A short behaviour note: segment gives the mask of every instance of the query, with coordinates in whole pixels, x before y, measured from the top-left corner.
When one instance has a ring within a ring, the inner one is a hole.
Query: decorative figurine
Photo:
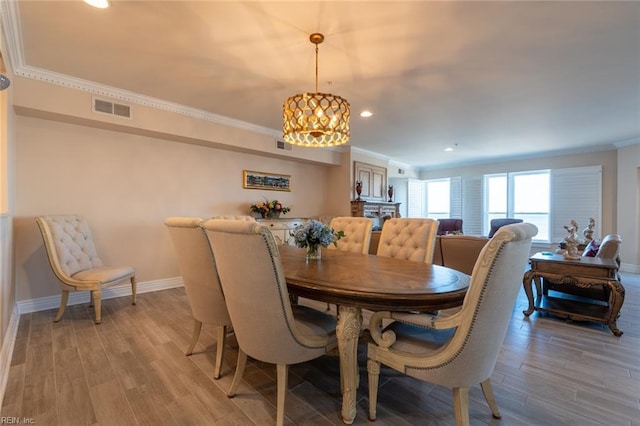
[[[356,201],[361,201],[362,183],[362,181],[360,180],[356,180],[355,184],[355,188],[357,195]]]
[[[585,238],[585,239],[584,243],[588,245],[593,239],[594,228],[595,226],[595,220],[591,217],[589,220],[588,226],[583,230],[583,234]]]
[[[581,257],[578,253],[578,244],[580,243],[577,232],[578,226],[577,222],[575,220],[571,220],[570,226],[564,226],[568,233],[564,240],[566,244],[566,253],[564,253],[564,258],[572,260],[577,260]]]
[[[392,202],[393,200],[393,198],[394,190],[392,185],[389,185],[388,188],[388,195],[389,197],[388,202]]]

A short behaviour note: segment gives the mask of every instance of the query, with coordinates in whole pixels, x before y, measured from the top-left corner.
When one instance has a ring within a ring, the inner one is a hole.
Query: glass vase
[[[307,247],[306,260],[309,261],[316,261],[321,259],[321,246],[319,245],[311,245]]]

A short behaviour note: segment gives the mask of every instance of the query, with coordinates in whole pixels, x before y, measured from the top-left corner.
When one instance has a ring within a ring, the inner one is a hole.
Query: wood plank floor
[[[139,295],[137,306],[130,305],[130,298],[111,299],[103,302],[103,324],[94,326],[87,304],[69,307],[62,321],[53,324],[54,310],[22,315],[14,351],[1,415],[31,419],[40,425],[262,425],[275,423],[276,382],[274,365],[250,361],[237,397],[230,399],[226,397],[237,355],[234,338],[229,338],[222,378],[212,380],[216,341],[213,329],[205,326],[195,353],[188,358],[183,354],[190,340],[192,322],[184,289],[174,289]],[[535,313],[529,320],[520,313],[527,306],[524,292],[520,294],[492,379],[496,399],[503,415],[501,420],[493,419],[477,385],[470,390],[471,425],[640,425],[640,274],[621,274],[627,297],[618,324],[625,334],[618,339],[606,327],[591,323],[572,323]],[[377,422],[367,421],[366,347],[360,346],[361,379],[355,424],[400,425],[452,425],[454,421],[451,390],[405,377],[388,369],[382,370]],[[305,425],[341,425],[338,358],[326,356],[317,360],[291,367],[286,408],[286,423]]]

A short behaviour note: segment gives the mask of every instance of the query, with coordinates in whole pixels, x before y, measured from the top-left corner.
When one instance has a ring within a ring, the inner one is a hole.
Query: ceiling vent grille
[[[120,104],[108,101],[101,99],[94,98],[93,107],[93,112],[103,113],[117,116],[125,118],[131,118],[131,107],[128,105]]]

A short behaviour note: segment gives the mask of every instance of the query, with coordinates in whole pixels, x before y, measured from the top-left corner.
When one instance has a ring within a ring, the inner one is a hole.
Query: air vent
[[[120,104],[100,99],[94,98],[93,107],[94,112],[104,113],[121,117],[126,118],[131,118],[131,107],[128,105]]]
[[[292,151],[293,146],[283,140],[276,139],[276,148],[281,150]]]
[[[405,174],[405,170],[403,169],[398,169],[398,173],[399,175],[403,175]]]

